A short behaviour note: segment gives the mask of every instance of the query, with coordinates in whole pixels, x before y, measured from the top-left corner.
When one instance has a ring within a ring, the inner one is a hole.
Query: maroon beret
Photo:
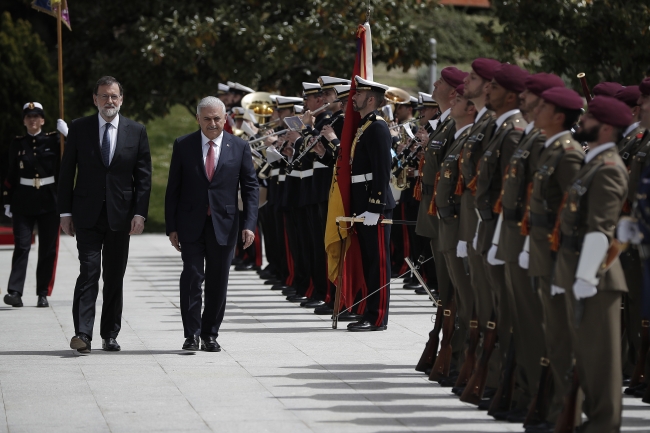
[[[574,90],[563,87],[553,87],[543,92],[541,96],[545,101],[556,106],[557,107],[570,110],[577,110],[583,108],[583,101],[579,94]]]
[[[601,123],[607,124],[619,128],[625,128],[632,124],[633,120],[631,112],[628,106],[624,103],[612,97],[606,96],[596,96],[588,103],[588,112]]]
[[[477,58],[472,62],[471,66],[475,73],[482,77],[483,79],[491,81],[494,77],[494,74],[498,68],[502,65],[500,62],[494,59],[486,58]]]
[[[441,76],[443,80],[451,86],[455,88],[462,84],[463,84],[464,78],[469,74],[462,71],[455,67],[451,66],[449,67],[445,67],[441,72]]]
[[[642,95],[646,96],[650,96],[650,77],[649,77],[645,78],[641,83],[640,82],[639,89]]]
[[[593,87],[592,92],[594,96],[605,96],[614,97],[618,91],[624,87],[620,84],[615,82],[602,82]]]
[[[634,85],[635,86],[628,86],[623,88],[616,93],[615,98],[625,103],[630,107],[634,107],[638,105],[638,101],[641,95],[641,93],[638,86]]]
[[[536,73],[538,74],[529,75],[526,80],[525,84],[527,89],[535,95],[540,96],[544,91],[554,87],[565,87],[563,80],[558,76],[554,74],[542,73]]]
[[[507,90],[518,93],[523,92],[526,88],[526,80],[530,73],[515,65],[509,64],[503,64],[495,73],[493,78],[496,82]]]
[[[464,96],[464,84],[460,84],[460,85],[456,87],[456,91],[459,95]]]

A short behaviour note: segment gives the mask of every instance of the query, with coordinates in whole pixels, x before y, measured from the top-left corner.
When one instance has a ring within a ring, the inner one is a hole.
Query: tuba
[[[274,105],[270,93],[264,92],[253,92],[255,93],[250,93],[244,96],[241,101],[241,105],[244,110],[251,110],[254,114],[258,124],[265,124],[274,111]]]

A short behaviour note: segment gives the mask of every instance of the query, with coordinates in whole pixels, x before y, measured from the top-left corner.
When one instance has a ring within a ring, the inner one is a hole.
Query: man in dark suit
[[[70,347],[82,353],[90,353],[95,311],[95,304],[99,289],[100,270],[103,262],[103,304],[100,331],[103,350],[119,351],[120,347],[116,340],[121,327],[123,279],[127,262],[130,235],[141,234],[148,211],[151,186],[151,159],[146,129],[142,125],[118,114],[123,101],[123,87],[114,77],[102,77],[95,86],[93,98],[100,114],[78,119],[72,123],[60,168],[58,193],[59,197],[58,205],[63,231],[72,237],[76,232],[80,264],[80,274],[76,282],[73,304],[73,316],[76,335],[71,340]]]
[[[202,350],[217,352],[222,350],[217,342],[218,332],[224,315],[229,271],[239,231],[238,187],[243,201],[242,240],[246,249],[253,243],[258,211],[258,183],[249,144],[223,130],[226,119],[226,107],[217,97],[205,97],[197,107],[197,120],[200,126],[200,130],[177,139],[174,143],[165,200],[166,231],[173,246],[181,253],[183,268],[180,279],[180,300],[185,339],[182,349],[195,351],[199,349],[199,337]],[[202,299],[201,284],[205,281],[205,309],[201,315]]]

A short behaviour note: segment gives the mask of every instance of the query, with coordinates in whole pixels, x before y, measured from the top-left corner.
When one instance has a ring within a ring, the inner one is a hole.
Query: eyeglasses
[[[98,95],[98,98],[104,101],[110,100],[115,101],[120,100],[118,99],[122,96],[120,95],[113,95],[101,94],[103,95]]]

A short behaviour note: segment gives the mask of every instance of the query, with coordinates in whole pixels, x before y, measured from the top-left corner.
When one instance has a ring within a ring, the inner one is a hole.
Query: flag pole
[[[62,44],[62,17],[63,1],[60,0],[57,10],[57,34],[58,56],[58,76],[59,98],[59,118],[64,120],[64,110],[63,87],[63,67]],[[60,133],[60,153],[62,158],[64,150],[64,135]]]

